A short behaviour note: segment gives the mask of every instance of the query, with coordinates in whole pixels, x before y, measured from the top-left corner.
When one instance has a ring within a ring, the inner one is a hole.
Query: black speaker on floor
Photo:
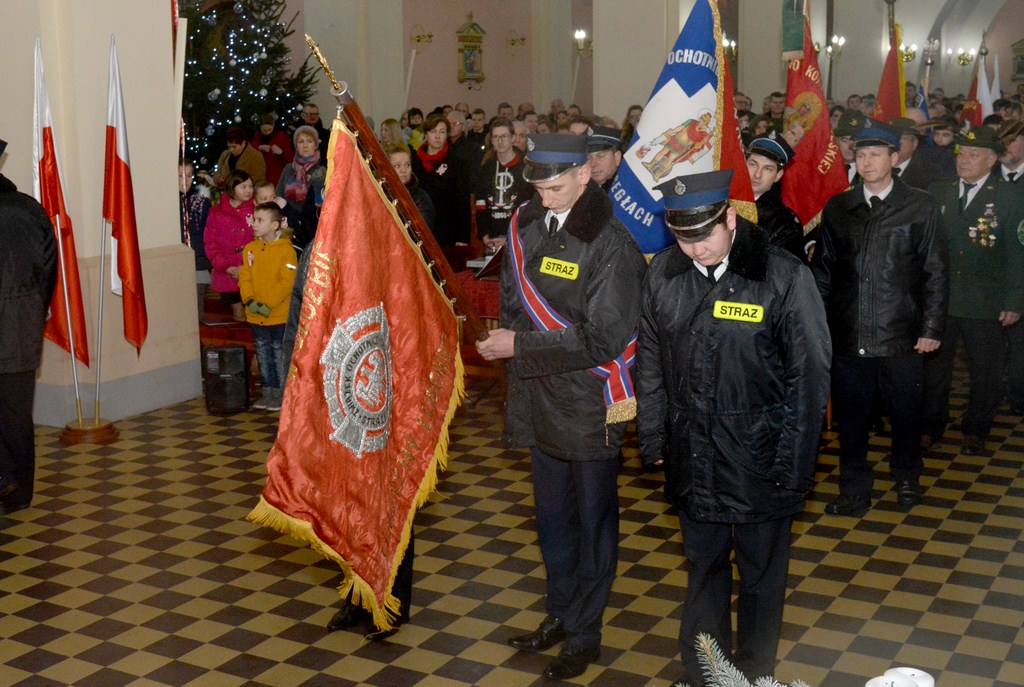
[[[206,406],[209,413],[228,415],[249,410],[248,379],[248,370],[246,352],[244,346],[208,346],[203,351],[203,375]]]

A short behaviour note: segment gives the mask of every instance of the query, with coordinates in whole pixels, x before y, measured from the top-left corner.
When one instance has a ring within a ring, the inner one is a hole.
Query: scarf
[[[447,156],[449,148],[447,141],[438,153],[432,155],[427,152],[428,146],[425,142],[417,151],[417,155],[427,173],[431,173],[436,168],[444,162]]]
[[[312,155],[304,157],[296,154],[291,167],[291,172],[286,181],[285,192],[285,198],[301,205],[305,202],[309,189],[309,182],[308,173],[320,160],[320,153],[317,149]]]

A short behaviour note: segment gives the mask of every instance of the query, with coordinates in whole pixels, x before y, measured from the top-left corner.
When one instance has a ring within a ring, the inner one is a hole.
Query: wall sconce
[[[735,62],[737,58],[737,44],[735,40],[729,40],[723,31],[722,38],[723,49],[727,59],[731,61]]]
[[[593,39],[588,40],[586,31],[582,29],[577,29],[574,33],[574,40],[577,52],[580,57],[589,57],[592,55],[593,47]]]
[[[433,33],[426,32],[421,25],[417,24],[412,28],[412,32],[410,35],[410,41],[413,45],[413,49],[418,49],[432,42]]]
[[[973,48],[968,51],[964,51],[962,48],[958,48],[955,57],[957,63],[961,66],[967,66],[972,63],[977,53],[977,51]],[[947,53],[952,54],[951,48]]]
[[[826,47],[826,52],[830,61],[840,56],[845,44],[845,37],[836,35],[834,34],[831,39],[830,43]]]
[[[925,45],[922,50],[925,57],[925,63],[928,68],[935,64],[935,58],[940,52],[940,43],[939,39],[931,38]]]
[[[904,45],[902,42],[899,47],[899,53],[903,62],[908,63],[913,61],[916,57],[918,48],[917,44],[912,44],[909,46]]]
[[[526,38],[523,34],[516,35],[515,31],[510,29],[505,42],[509,49],[509,52],[514,55],[516,52],[517,47],[526,45]]]

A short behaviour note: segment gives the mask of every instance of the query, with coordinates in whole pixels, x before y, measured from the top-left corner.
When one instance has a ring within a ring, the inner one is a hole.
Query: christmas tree
[[[708,635],[701,633],[695,643],[698,653],[698,658],[704,673],[704,682],[709,687],[787,687],[770,676],[764,676],[757,678],[753,684],[727,659],[714,639]],[[788,687],[809,687],[806,683],[796,680]]]
[[[188,43],[186,56],[183,107],[186,155],[202,169],[209,169],[225,147],[224,134],[228,126],[241,125],[252,134],[258,128],[261,115],[271,112],[288,123],[316,91],[314,85],[316,71],[310,66],[308,55],[296,72],[291,69],[292,58],[284,39],[293,33],[292,25],[297,14],[287,23],[283,22],[286,0],[187,0],[180,5],[180,14],[188,20]]]

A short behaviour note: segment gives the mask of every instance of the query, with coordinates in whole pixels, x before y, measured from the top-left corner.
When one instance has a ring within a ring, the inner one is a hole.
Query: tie
[[[871,196],[870,201],[869,201],[872,209],[878,209],[881,207],[883,200],[878,196]]]
[[[549,221],[548,230],[550,236],[554,235],[558,230],[559,226],[558,219],[553,214]]]
[[[893,167],[892,170],[892,177],[895,179],[899,178],[902,170],[898,167]]]
[[[1012,182],[1010,183],[1014,182],[1014,181],[1018,174],[1018,172],[1011,172],[1007,174],[1007,181]]]
[[[711,283],[713,285],[717,283],[717,280],[715,276],[715,272],[721,264],[721,262],[712,265],[706,266],[707,274],[707,278]]]
[[[962,194],[960,197],[960,201],[959,205],[961,214],[964,212],[968,204],[968,198],[970,190],[973,189],[976,184],[970,183],[963,183],[964,189]]]

